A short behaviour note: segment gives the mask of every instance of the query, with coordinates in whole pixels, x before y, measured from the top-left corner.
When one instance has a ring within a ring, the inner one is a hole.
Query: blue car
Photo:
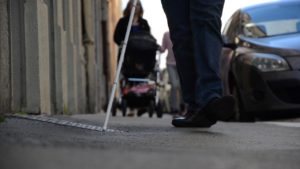
[[[223,80],[224,90],[224,94],[231,94],[235,96],[237,101],[234,119],[241,121],[252,121],[258,118],[262,118],[297,112],[300,112],[300,0],[295,1],[278,1],[244,8],[236,11],[228,21],[224,28],[222,34],[224,42],[224,47],[221,56],[221,76]]]

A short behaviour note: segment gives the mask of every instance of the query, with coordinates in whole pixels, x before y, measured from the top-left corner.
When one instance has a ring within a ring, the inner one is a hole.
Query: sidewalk
[[[300,135],[299,128],[293,128],[261,123],[223,123],[221,122],[209,129],[180,129],[172,127],[170,123],[171,117],[166,115],[163,119],[153,118],[151,119],[146,116],[140,118],[136,117],[126,117],[124,118],[119,115],[118,117],[112,117],[108,128],[118,130],[123,132],[102,132],[67,126],[59,125],[53,123],[30,120],[18,118],[7,118],[5,122],[0,124],[0,169],[18,168],[27,169],[54,169],[63,168],[68,169],[97,168],[114,169],[118,168],[133,169],[157,169],[161,168],[166,169],[198,168],[213,169],[233,169],[237,168],[250,169],[280,169],[285,168],[294,169],[298,169],[300,165],[300,142],[299,144]],[[104,114],[91,115],[55,116],[56,119],[77,123],[102,127],[105,118]]]

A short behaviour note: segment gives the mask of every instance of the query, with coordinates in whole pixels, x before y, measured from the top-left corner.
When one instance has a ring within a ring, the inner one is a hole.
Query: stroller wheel
[[[142,108],[140,109],[138,109],[137,116],[139,117],[143,115],[147,110]]]
[[[151,99],[148,109],[149,117],[152,118],[155,110],[155,102],[152,100]]]
[[[116,99],[114,99],[112,107],[112,116],[116,116],[117,110],[117,104],[118,104]]]
[[[118,102],[117,104],[116,100],[114,100],[111,108],[111,114],[112,116],[116,116],[117,110],[118,106],[117,108],[118,104],[117,106]],[[106,112],[108,107],[108,104],[105,104],[103,107],[103,112],[104,110],[106,114]]]
[[[163,114],[163,109],[162,104],[163,103],[159,102],[156,107],[156,113],[158,118],[162,118]]]
[[[127,113],[127,104],[126,100],[122,100],[121,107],[123,117],[125,117]]]

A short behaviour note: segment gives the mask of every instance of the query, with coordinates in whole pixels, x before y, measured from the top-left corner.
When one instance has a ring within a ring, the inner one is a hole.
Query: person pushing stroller
[[[124,39],[126,32],[126,30],[129,20],[130,13],[133,6],[133,0],[130,0],[127,4],[127,5],[123,13],[124,16],[119,20],[116,26],[114,34],[114,42],[120,47]],[[150,33],[151,32],[150,27],[147,20],[143,18],[143,15],[144,11],[141,2],[138,0],[135,12],[131,29],[131,33],[141,32],[141,31]]]
[[[119,102],[121,108],[124,116],[126,115],[126,111],[127,107],[132,108],[138,108],[138,116],[142,114],[148,110],[150,118],[152,116],[154,111],[157,110],[157,105],[158,101],[157,96],[158,87],[156,85],[157,83],[155,78],[150,78],[151,75],[156,76],[155,71],[155,67],[157,63],[156,58],[158,47],[156,40],[151,34],[150,27],[146,19],[143,18],[143,8],[139,0],[137,3],[132,25],[129,39],[127,44],[127,48],[122,69],[122,77],[120,81],[121,96],[121,100]],[[123,46],[123,42],[126,31],[128,25],[129,17],[134,1],[130,0],[127,5],[124,11],[124,15],[119,21],[116,26],[114,36],[114,40],[116,44],[120,46],[119,55]],[[158,117],[161,117],[161,113],[157,113]],[[133,113],[128,115],[134,115]]]

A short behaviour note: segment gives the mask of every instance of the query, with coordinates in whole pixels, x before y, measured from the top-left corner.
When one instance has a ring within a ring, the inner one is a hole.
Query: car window
[[[296,33],[300,32],[300,2],[296,3],[282,4],[273,4],[255,8],[251,8],[247,10],[242,14],[241,18],[242,30],[244,35],[248,37],[257,37],[255,38],[273,36],[285,34]]]

